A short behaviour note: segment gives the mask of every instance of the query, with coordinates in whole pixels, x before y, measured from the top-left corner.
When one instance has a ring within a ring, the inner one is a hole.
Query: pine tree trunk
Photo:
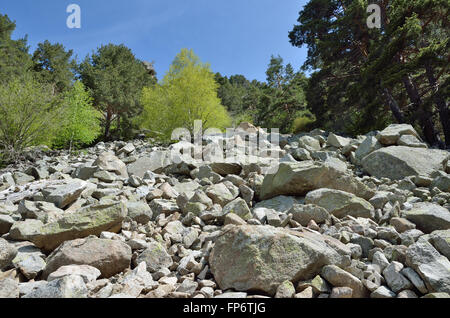
[[[401,124],[405,123],[405,120],[403,115],[397,103],[390,92],[387,88],[384,88],[383,91],[383,95],[388,103],[388,105],[389,105],[393,115],[396,120],[399,124]]]
[[[440,120],[442,125],[445,138],[445,143],[448,149],[450,146],[450,113],[448,104],[446,103],[439,90],[436,90],[433,95],[433,99],[439,110]],[[437,87],[437,81],[434,74],[430,61],[426,61],[425,64],[426,73],[430,86],[434,88]]]
[[[108,108],[107,113],[105,120],[105,126],[104,137],[104,141],[108,141],[110,132],[111,121],[112,115],[111,111]]]
[[[411,101],[415,107],[418,111],[419,118],[425,139],[431,146],[438,146],[442,147],[442,142],[439,137],[438,133],[435,128],[432,118],[431,112],[425,109],[417,89],[409,76],[405,75],[402,79],[408,95]]]

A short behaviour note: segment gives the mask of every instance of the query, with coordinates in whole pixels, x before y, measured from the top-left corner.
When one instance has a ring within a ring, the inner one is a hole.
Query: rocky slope
[[[166,148],[156,147],[144,141],[101,143],[73,157],[64,152],[52,153],[37,151],[28,154],[29,161],[0,171],[0,297],[47,298],[113,298],[136,297],[209,298],[215,297],[352,298],[368,297],[378,298],[450,297],[450,152],[428,149],[410,125],[393,125],[380,132],[373,132],[353,140],[319,130],[295,136],[280,136],[280,147],[272,145],[270,151],[282,157],[278,170],[267,170],[269,163],[261,152],[246,152],[244,139],[237,133],[234,137],[217,136],[204,138],[203,156],[209,160],[201,164],[183,155],[171,161],[170,151],[179,147],[192,150],[194,146],[184,141]],[[235,159],[224,163],[214,159],[217,141],[234,141]],[[241,133],[258,131],[255,127],[243,124]]]

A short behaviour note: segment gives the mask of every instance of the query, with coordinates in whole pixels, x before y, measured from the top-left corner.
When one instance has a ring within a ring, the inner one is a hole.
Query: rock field
[[[270,145],[270,152],[280,155],[279,167],[274,171],[267,169],[270,163],[266,155],[245,147],[245,134],[259,130],[246,123],[231,138],[224,135],[203,137],[203,163],[180,155],[176,161],[171,155],[178,146],[192,151],[193,145],[185,140],[164,148],[143,140],[102,143],[71,155],[66,151],[46,151],[38,147],[29,150],[25,160],[0,171],[0,298],[284,298],[450,298],[450,151],[429,149],[410,125],[392,125],[383,130],[353,139],[318,130],[298,135],[279,135],[279,145]],[[216,160],[218,141],[226,141],[227,151],[235,155],[232,161]]]

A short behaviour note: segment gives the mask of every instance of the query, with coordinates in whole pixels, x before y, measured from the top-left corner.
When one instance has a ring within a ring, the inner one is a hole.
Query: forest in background
[[[449,2],[441,0],[394,0],[388,1],[310,0],[300,12],[297,25],[287,32],[290,43],[294,46],[308,48],[308,57],[301,70],[295,70],[279,56],[272,56],[266,69],[267,80],[263,82],[248,79],[242,75],[224,76],[213,72],[213,66],[202,62],[192,50],[184,49],[176,56],[168,72],[159,81],[151,63],[138,60],[130,49],[123,45],[108,44],[101,46],[79,63],[75,60],[73,51],[58,43],[42,42],[32,54],[26,39],[12,39],[16,23],[5,14],[0,13],[0,150],[4,161],[14,160],[26,147],[43,144],[53,148],[79,148],[103,140],[131,139],[143,131],[149,136],[168,140],[172,130],[179,127],[191,128],[194,120],[201,119],[207,124],[203,127],[227,128],[246,121],[265,128],[279,128],[281,133],[294,133],[319,128],[347,135],[355,135],[382,128],[391,123],[408,123],[413,125],[430,145],[442,148],[450,148],[449,73]],[[366,24],[368,4],[374,2],[382,8],[381,28],[370,29]]]

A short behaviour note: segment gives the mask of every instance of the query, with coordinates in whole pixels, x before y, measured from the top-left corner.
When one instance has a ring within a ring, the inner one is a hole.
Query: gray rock
[[[7,267],[11,265],[12,260],[15,258],[18,252],[16,248],[11,244],[8,243],[5,239],[1,238],[0,239],[0,270],[2,270]]]
[[[147,270],[151,273],[154,273],[163,268],[168,268],[172,266],[173,262],[172,258],[167,252],[164,246],[157,242],[151,242],[146,250],[145,250],[137,257],[136,262],[137,263],[145,262],[147,266]]]
[[[95,166],[97,166],[102,169],[106,171],[112,172],[119,176],[123,178],[128,178],[128,175],[125,163],[124,163],[112,153],[110,152],[105,152],[101,153],[93,164]]]
[[[222,214],[224,216],[230,213],[233,213],[237,215],[246,221],[252,218],[252,214],[245,201],[246,200],[240,199],[242,198],[237,198],[229,203],[223,207]]]
[[[153,214],[153,213],[151,209],[147,203],[141,201],[135,202],[127,201],[126,205],[128,212],[127,216],[131,219],[137,222],[142,224],[146,224],[150,221],[152,220]]]
[[[449,210],[438,205],[432,203],[424,202],[414,204],[412,209],[403,212],[405,217],[410,221],[416,224],[417,228],[421,230],[426,233],[430,233],[436,230],[445,230],[450,229],[450,212]]]
[[[348,215],[355,217],[371,218],[374,213],[374,209],[372,205],[364,199],[360,198],[353,194],[338,190],[326,189],[319,189],[308,193],[305,199],[305,204],[314,204],[324,208],[331,214],[338,218],[342,218]]]
[[[0,213],[0,235],[2,235],[8,233],[15,221],[14,220],[11,216],[7,215],[1,215]]]
[[[435,231],[430,234],[430,241],[433,245],[439,252],[450,260],[450,230],[444,230],[440,231]]]
[[[412,136],[416,137],[416,140],[420,138],[418,134],[412,126],[407,124],[392,124],[386,128],[382,131],[378,133],[377,138],[382,145],[393,145],[397,144],[401,136]]]
[[[342,266],[349,262],[350,250],[343,244],[331,238],[308,232],[299,233],[267,226],[248,226],[227,226],[217,240],[209,258],[211,269],[216,281],[223,290],[232,288],[238,291],[245,291],[249,290],[262,291],[274,295],[279,285],[286,280],[293,281],[311,278],[318,274],[322,266],[326,264],[337,264]]]
[[[19,284],[17,281],[10,278],[6,278],[4,279],[0,279],[0,299],[3,298],[19,298],[20,292],[19,288]]]
[[[352,298],[365,298],[368,296],[368,292],[366,288],[358,278],[347,272],[337,266],[333,265],[328,265],[323,267],[321,272],[321,276],[330,283],[333,287],[350,287],[353,291]]]
[[[380,287],[370,294],[370,298],[395,298],[396,296],[396,294],[384,286],[380,286]]]
[[[429,243],[425,241],[421,241],[409,246],[406,255],[406,264],[417,272],[424,281],[429,292],[443,292],[450,293],[450,261],[445,257],[439,254],[439,252]]]
[[[370,199],[374,195],[374,191],[369,189],[365,184],[349,174],[340,171],[324,163],[308,161],[293,163],[281,163],[276,174],[270,174],[265,176],[260,196],[263,200],[272,198],[279,195],[285,195],[302,196],[313,190],[322,188],[326,188],[345,191],[366,199]]]
[[[77,275],[83,278],[83,280],[86,284],[90,282],[94,281],[101,276],[101,271],[96,268],[89,265],[68,265],[66,266],[60,266],[57,270],[53,272],[47,277],[47,281],[52,281],[67,276],[73,275]]]
[[[434,171],[444,170],[444,164],[450,155],[446,151],[430,149],[414,148],[399,146],[393,146],[391,147],[383,148],[375,151],[362,159],[362,166],[367,173],[378,178],[388,178],[394,180],[400,180],[408,176],[421,176],[430,177]]]
[[[122,241],[93,238],[88,238],[84,239],[79,239],[65,242],[47,257],[47,264],[42,275],[45,278],[58,269],[63,266],[70,265],[89,265],[98,269],[104,278],[108,278],[116,274],[121,272],[130,266],[132,253],[131,248]]]
[[[319,224],[331,221],[331,217],[329,212],[325,208],[312,204],[308,204],[304,205],[296,204],[288,212],[288,214],[292,214],[292,218],[303,226],[307,226],[312,219],[318,224]]]
[[[86,286],[82,277],[78,275],[70,275],[51,281],[44,285],[38,287],[34,289],[29,293],[23,296],[23,298],[87,298],[88,290]]]
[[[383,275],[388,285],[393,292],[397,293],[401,291],[409,289],[413,287],[411,283],[406,277],[401,274],[401,270],[403,269],[403,264],[394,261],[386,267],[383,271]]]
[[[65,182],[59,185],[52,185],[42,190],[42,192],[46,201],[53,203],[59,208],[65,208],[76,200],[87,186],[87,182],[80,180],[72,180],[74,181]]]

